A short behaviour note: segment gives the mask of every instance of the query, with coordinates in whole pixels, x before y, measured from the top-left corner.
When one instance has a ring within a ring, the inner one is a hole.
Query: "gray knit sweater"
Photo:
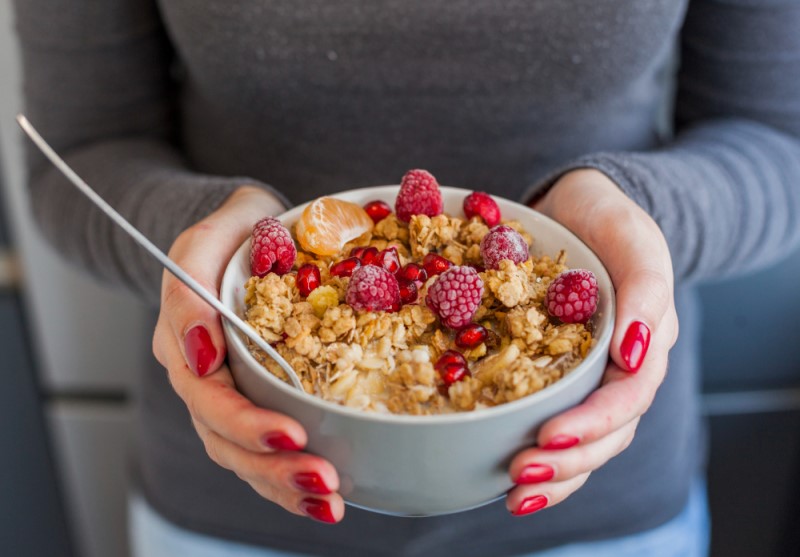
[[[268,183],[295,203],[346,188],[395,182],[410,167],[428,168],[444,183],[521,199],[567,169],[588,166],[602,169],[659,223],[668,239],[681,289],[682,337],[671,356],[671,369],[631,448],[593,475],[585,487],[561,505],[527,518],[511,518],[500,503],[453,516],[424,519],[390,518],[349,508],[343,524],[328,528],[291,515],[263,500],[230,473],[216,467],[207,458],[162,370],[143,354],[141,433],[136,462],[140,487],[158,511],[184,527],[249,542],[319,555],[513,555],[570,541],[596,539],[639,531],[667,521],[683,507],[690,479],[703,465],[696,388],[697,326],[687,282],[739,273],[770,263],[797,244],[800,233],[800,7],[794,0],[255,0],[16,0],[29,116],[82,176],[137,226],[166,250],[179,232],[215,209],[238,183]],[[37,219],[59,250],[92,272],[157,300],[161,269],[35,155],[31,155],[31,189]]]

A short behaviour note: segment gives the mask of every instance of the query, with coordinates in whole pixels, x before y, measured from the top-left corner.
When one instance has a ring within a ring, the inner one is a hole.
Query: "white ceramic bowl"
[[[538,428],[547,419],[579,403],[598,386],[605,368],[614,319],[614,293],[608,273],[594,253],[574,235],[558,223],[520,204],[495,197],[504,218],[519,220],[534,238],[532,253],[556,255],[560,249],[567,249],[569,267],[591,269],[597,277],[599,288],[599,309],[594,317],[596,345],[581,364],[553,385],[517,401],[473,412],[426,416],[388,415],[355,410],[301,392],[273,376],[252,357],[241,337],[228,323],[224,322],[230,367],[237,386],[247,397],[262,407],[282,412],[298,420],[308,432],[308,451],[325,457],[336,467],[341,479],[340,493],[349,504],[383,513],[408,516],[426,516],[458,512],[483,505],[503,495],[512,485],[507,469],[510,459],[520,450],[533,445]],[[221,287],[221,301],[239,315],[244,315],[244,285],[249,277],[249,243],[248,239],[234,255],[226,270]],[[377,198],[393,206],[398,186],[384,186],[342,192],[335,197],[362,204]],[[462,203],[469,190],[442,187],[444,209],[448,214],[463,215]],[[305,208],[303,204],[278,217],[289,228]]]

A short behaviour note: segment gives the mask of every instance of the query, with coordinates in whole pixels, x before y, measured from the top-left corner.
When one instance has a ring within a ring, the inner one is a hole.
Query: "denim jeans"
[[[548,550],[526,554],[521,557],[705,557],[708,553],[710,522],[708,514],[705,484],[701,479],[694,483],[687,506],[677,517],[655,529],[620,538],[600,541],[571,544]],[[133,495],[130,500],[129,508],[132,557],[173,557],[177,555],[190,555],[194,557],[305,557],[300,554],[268,549],[224,540],[185,530],[168,522],[154,511],[140,496]]]

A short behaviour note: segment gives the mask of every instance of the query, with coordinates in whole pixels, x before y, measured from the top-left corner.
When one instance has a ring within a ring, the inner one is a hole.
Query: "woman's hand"
[[[640,418],[649,407],[666,373],[668,352],[677,338],[678,324],[673,297],[673,276],[671,260],[665,239],[655,222],[620,190],[608,177],[596,170],[582,169],[565,174],[534,207],[565,225],[593,249],[608,269],[616,292],[617,316],[610,351],[611,358],[603,379],[603,384],[580,405],[557,416],[545,423],[538,433],[537,447],[523,451],[513,459],[508,473],[518,486],[509,491],[506,507],[515,515],[523,515],[559,503],[582,486],[592,472],[625,449],[632,441]]]
[[[221,466],[234,472],[262,496],[293,513],[332,523],[342,519],[344,512],[343,501],[337,493],[340,481],[334,467],[322,458],[301,452],[307,441],[306,433],[300,424],[287,416],[256,407],[236,390],[229,370],[225,365],[225,343],[218,314],[176,278],[165,272],[162,287],[161,311],[153,339],[153,351],[158,360],[167,370],[172,386],[188,408],[194,425],[211,459]],[[281,211],[280,204],[271,196],[258,188],[245,186],[236,190],[217,211],[182,233],[171,247],[169,256],[212,293],[217,296],[226,264],[259,218]]]

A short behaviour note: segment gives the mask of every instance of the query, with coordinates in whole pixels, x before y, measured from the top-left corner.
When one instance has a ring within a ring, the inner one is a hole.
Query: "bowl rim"
[[[607,310],[600,318],[604,331],[586,358],[559,380],[537,392],[513,401],[490,407],[461,412],[425,415],[394,414],[362,410],[345,406],[299,390],[278,378],[261,365],[249,351],[238,331],[223,318],[222,325],[227,334],[229,344],[233,344],[246,365],[285,394],[301,402],[309,403],[321,410],[338,414],[344,417],[368,421],[417,426],[443,425],[495,419],[510,413],[521,411],[546,399],[556,397],[590,369],[596,360],[609,358],[608,348],[613,334],[616,314],[616,303],[614,287],[607,270],[595,252],[571,231],[553,219],[523,204],[495,195],[491,195],[500,205],[513,204],[516,208],[530,213],[532,218],[543,220],[561,233],[583,245],[596,266],[594,270],[599,283],[609,284],[609,297]],[[220,300],[233,311],[232,300],[237,285],[231,284],[238,259],[247,255],[251,241],[249,235],[236,250],[226,266],[220,288]],[[326,196],[347,199],[358,194],[368,194],[380,199],[381,194],[396,193],[400,185],[384,185],[345,190]],[[294,207],[275,217],[283,222],[290,218],[296,220],[311,200]],[[443,194],[467,196],[474,190],[444,186],[439,186]]]

